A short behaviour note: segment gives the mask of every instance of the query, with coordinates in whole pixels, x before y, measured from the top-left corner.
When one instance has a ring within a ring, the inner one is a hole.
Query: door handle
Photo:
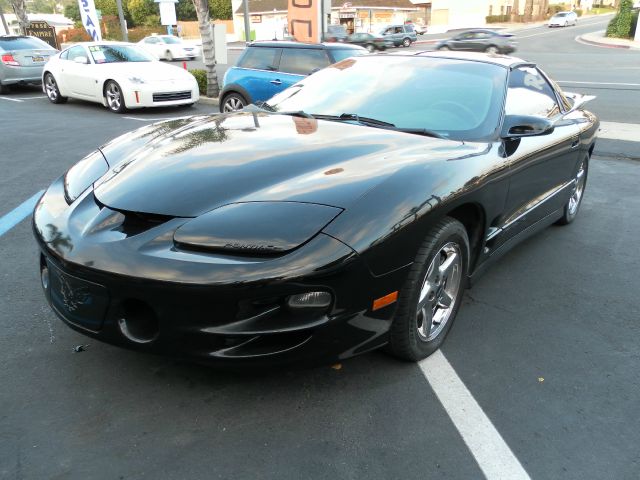
[[[579,138],[574,138],[572,144],[571,143],[571,148],[573,149],[577,148],[580,144],[580,142]]]
[[[271,84],[277,85],[281,85],[282,82],[278,79],[270,81]]]

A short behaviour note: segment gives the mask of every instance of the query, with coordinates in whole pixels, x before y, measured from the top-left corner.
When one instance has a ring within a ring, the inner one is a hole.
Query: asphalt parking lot
[[[581,214],[571,226],[549,228],[511,251],[465,295],[463,306],[441,353],[418,365],[399,362],[377,351],[332,367],[232,373],[123,350],[91,341],[65,327],[47,307],[40,286],[36,246],[28,218],[13,213],[88,152],[113,137],[158,119],[215,112],[214,105],[139,111],[118,116],[97,105],[70,100],[66,105],[51,105],[38,90],[21,89],[0,100],[0,233],[0,386],[0,479],[180,479],[195,478],[252,479],[419,479],[640,479],[640,283],[638,279],[640,223],[640,134],[638,64],[640,52],[609,50],[575,43],[577,33],[601,28],[602,21],[591,21],[568,30],[533,29],[519,34],[520,56],[539,62],[564,88],[600,96],[590,105],[607,127],[593,159]]]

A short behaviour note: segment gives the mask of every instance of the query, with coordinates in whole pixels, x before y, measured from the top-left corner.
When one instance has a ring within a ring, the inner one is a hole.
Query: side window
[[[532,67],[522,67],[513,70],[510,75],[505,110],[506,115],[528,115],[544,117],[552,117],[556,115],[560,112],[554,91],[547,81],[538,70]]]
[[[237,66],[243,68],[247,68],[273,71],[277,70],[277,66],[280,49],[276,48],[260,47],[251,47],[247,48],[243,57],[239,61]]]
[[[64,50],[60,55],[60,58],[66,60],[68,56],[69,49],[66,49],[68,50]]]
[[[282,54],[279,70],[286,73],[303,75],[307,75],[313,72],[321,69],[329,65],[329,60],[325,50],[312,49],[284,48]]]
[[[396,27],[395,29],[395,33],[397,33],[402,34],[403,32],[403,27],[399,26],[401,27]]]
[[[77,47],[73,47],[68,50],[67,59],[73,62],[75,58],[82,56],[87,57],[87,53],[85,52],[84,48],[80,46],[75,46]]]

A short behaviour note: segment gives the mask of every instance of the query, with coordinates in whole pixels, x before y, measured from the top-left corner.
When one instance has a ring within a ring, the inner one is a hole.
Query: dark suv
[[[241,109],[246,105],[260,101],[265,101],[286,88],[301,80],[306,76],[327,66],[347,58],[368,53],[363,47],[347,44],[312,44],[284,41],[269,41],[250,44],[238,60],[237,64],[226,72],[223,81],[223,86],[220,96],[220,112],[227,112]]]
[[[417,41],[417,35],[412,25],[408,24],[406,25],[392,25],[384,28],[380,33],[386,39],[392,41],[395,47],[401,46],[408,47],[413,43]]]

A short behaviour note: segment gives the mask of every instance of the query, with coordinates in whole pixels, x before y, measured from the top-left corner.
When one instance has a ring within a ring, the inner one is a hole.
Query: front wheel
[[[499,49],[495,46],[493,45],[489,46],[485,49],[485,51],[486,53],[494,55],[499,53]]]
[[[451,327],[462,299],[469,260],[469,240],[464,226],[454,218],[446,217],[435,225],[426,237],[419,249],[405,284],[400,292],[397,311],[390,330],[387,349],[395,356],[405,360],[416,361],[427,357],[440,347]]]
[[[108,108],[112,111],[116,113],[123,113],[127,111],[126,107],[123,93],[121,88],[117,82],[110,80],[105,87],[105,95],[107,103]]]
[[[60,93],[57,83],[55,79],[51,73],[47,73],[44,78],[45,90],[48,98],[52,103],[57,104],[65,103],[67,101],[67,97],[63,97]]]
[[[448,51],[451,49],[446,45],[444,45],[440,47],[439,46],[438,50],[443,51]]]
[[[585,157],[581,163],[574,178],[571,195],[563,210],[563,215],[556,223],[559,225],[566,225],[571,223],[575,220],[580,208],[586,186],[588,171],[588,157]]]
[[[373,53],[375,50],[375,46],[372,44],[367,44],[365,47],[368,52]]]
[[[171,52],[172,51],[167,50],[165,53],[165,60],[169,61],[169,62],[173,61],[173,56]]]
[[[405,38],[402,43],[403,47],[410,47],[411,43],[411,40],[409,38]]]

